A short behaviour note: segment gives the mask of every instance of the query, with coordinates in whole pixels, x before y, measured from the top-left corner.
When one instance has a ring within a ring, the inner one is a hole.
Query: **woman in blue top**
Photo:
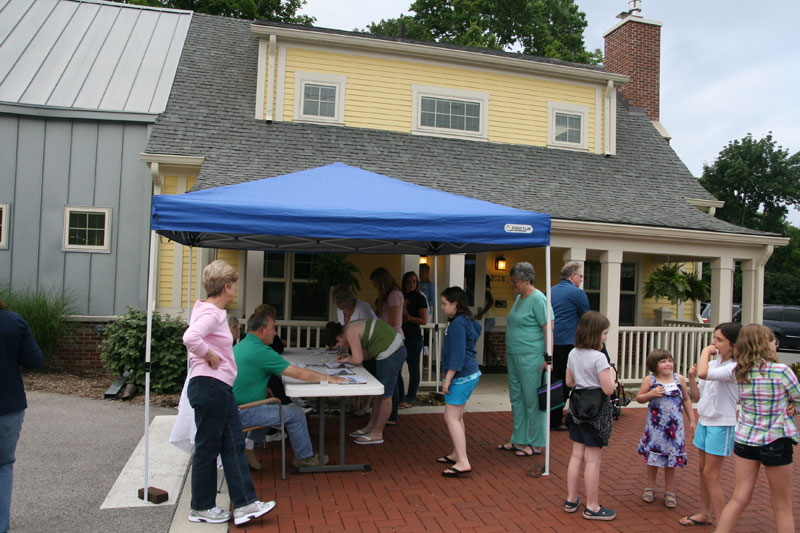
[[[477,364],[475,347],[481,331],[481,325],[472,318],[465,291],[458,287],[451,287],[444,290],[441,295],[441,307],[450,322],[446,330],[442,348],[442,367],[446,373],[443,385],[446,406],[444,416],[453,444],[452,454],[438,458],[437,462],[452,465],[441,473],[446,477],[456,477],[472,472],[467,456],[465,428],[463,418],[464,406],[478,383],[481,374]]]

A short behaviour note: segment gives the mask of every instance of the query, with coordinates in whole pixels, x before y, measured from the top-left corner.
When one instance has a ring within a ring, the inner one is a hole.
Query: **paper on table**
[[[333,360],[334,361],[328,361],[324,362],[325,366],[330,369],[350,369],[354,367],[354,365],[348,363],[344,363]]]
[[[346,368],[326,368],[324,372],[328,375],[336,375],[345,376],[354,375],[355,373],[354,371]]]
[[[364,378],[357,376],[348,376],[344,378],[348,380],[339,384],[366,384],[367,382],[366,378]]]

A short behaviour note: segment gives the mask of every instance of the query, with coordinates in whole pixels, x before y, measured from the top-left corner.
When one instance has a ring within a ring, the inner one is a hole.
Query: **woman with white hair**
[[[546,296],[534,287],[535,273],[533,266],[527,262],[521,262],[514,265],[510,273],[510,279],[516,298],[507,318],[506,345],[506,355],[510,400],[512,408],[513,430],[510,440],[498,446],[499,450],[512,451],[518,456],[525,457],[541,454],[541,449],[545,444],[545,425],[547,421],[546,413],[539,409],[537,389],[541,384],[542,372],[546,366],[544,358],[547,321],[547,305]]]
[[[223,523],[230,520],[231,512],[222,509],[215,504],[217,475],[216,458],[220,454],[234,510],[233,515],[235,524],[239,525],[267,513],[275,507],[275,502],[261,502],[257,498],[244,451],[244,437],[232,388],[237,372],[232,346],[233,340],[225,309],[235,298],[238,278],[238,273],[224,261],[215,260],[203,270],[202,283],[209,297],[195,303],[183,341],[189,353],[190,368],[187,392],[189,402],[194,411],[196,430],[191,486],[192,492],[189,520],[193,522]]]

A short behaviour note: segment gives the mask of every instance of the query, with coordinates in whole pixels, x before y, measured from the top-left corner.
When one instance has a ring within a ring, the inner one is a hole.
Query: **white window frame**
[[[488,140],[488,109],[490,93],[451,88],[412,84],[412,134],[479,140]],[[421,125],[421,97],[429,97],[442,99],[457,100],[472,103],[478,103],[480,107],[480,126],[477,132],[434,127]]]
[[[62,237],[62,251],[81,252],[110,253],[111,235],[111,207],[96,207],[67,205],[64,209],[64,217]],[[71,245],[68,241],[69,217],[72,212],[93,213],[102,213],[105,215],[104,236],[104,244],[101,246],[79,245]]]
[[[583,151],[588,151],[588,127],[590,108],[586,106],[561,102],[554,102],[548,101],[548,147],[560,148]],[[581,143],[575,143],[556,140],[556,128],[555,121],[558,113],[572,115],[577,115],[581,117]]]
[[[8,239],[9,231],[9,226],[8,228],[10,217],[9,212],[10,208],[10,204],[7,202],[0,202],[0,210],[3,210],[0,213],[0,224],[2,224],[2,228],[0,230],[0,249],[8,249],[9,247]]]
[[[299,71],[295,71],[295,91],[294,114],[293,120],[297,122],[303,122],[323,124],[333,124],[344,125],[344,115],[345,95],[347,80],[346,76],[333,74]],[[303,100],[305,84],[332,86],[336,88],[335,112],[333,117],[326,117],[315,115],[307,115],[303,113]]]

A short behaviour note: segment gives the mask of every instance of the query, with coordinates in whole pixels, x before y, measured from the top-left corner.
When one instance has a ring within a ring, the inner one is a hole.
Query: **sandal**
[[[648,503],[652,503],[654,501],[656,492],[655,489],[651,488],[645,488],[642,496],[642,500]]]
[[[703,521],[696,519],[691,516],[685,516],[679,520],[679,523],[684,526],[709,526],[713,523],[709,520]]]
[[[435,460],[439,463],[446,464],[456,464],[457,461],[453,459],[448,456],[443,456],[438,458]]]
[[[498,444],[497,449],[503,451],[514,451],[517,449],[515,445],[511,443],[505,443],[500,445],[499,446]]]
[[[515,455],[519,457],[529,457],[542,454],[542,451],[538,451],[531,447],[530,446],[530,451],[527,451],[522,448],[514,446]]]
[[[410,402],[403,401],[398,404],[398,409],[405,409],[413,407],[413,404],[409,403]]]
[[[581,503],[580,497],[578,497],[576,502],[571,502],[567,500],[564,501],[564,511],[568,513],[572,513],[577,512]]]
[[[669,508],[675,508],[677,504],[675,493],[671,492],[665,492],[664,495],[664,505]]]

